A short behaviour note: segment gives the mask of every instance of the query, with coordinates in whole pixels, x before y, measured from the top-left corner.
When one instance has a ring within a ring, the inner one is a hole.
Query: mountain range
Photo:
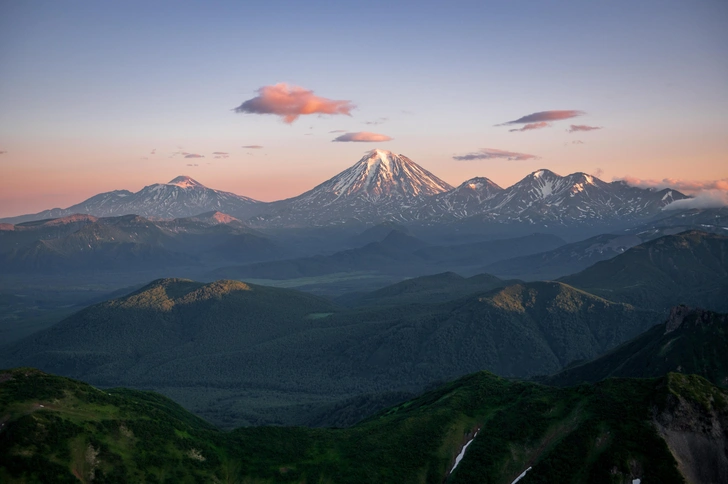
[[[348,224],[374,224],[386,221],[404,222],[426,225],[468,220],[473,223],[523,224],[532,226],[583,227],[622,225],[650,219],[662,213],[662,209],[674,201],[688,198],[680,192],[670,189],[657,190],[632,187],[621,181],[608,183],[583,172],[560,176],[544,168],[532,173],[512,186],[504,189],[485,177],[475,178],[453,187],[403,155],[377,149],[371,151],[351,167],[299,196],[281,201],[265,203],[241,196],[208,188],[188,177],[180,176],[165,184],[152,184],[135,193],[119,190],[100,194],[70,208],[47,210],[39,213],[6,218],[0,222],[15,224],[29,221],[68,216],[79,213],[102,217],[132,214],[148,217],[167,218],[191,217],[204,212],[217,211],[231,215],[254,227],[309,227]]]

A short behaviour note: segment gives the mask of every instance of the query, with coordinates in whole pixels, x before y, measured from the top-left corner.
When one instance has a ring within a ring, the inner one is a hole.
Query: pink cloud
[[[203,155],[202,155],[194,153],[189,153],[184,155],[184,158],[202,158],[205,156]]]
[[[261,87],[258,91],[259,95],[244,102],[233,110],[238,113],[271,114],[281,116],[286,123],[293,123],[300,115],[319,114],[341,114],[350,115],[351,110],[356,107],[348,100],[332,100],[314,95],[314,91],[296,86],[290,86],[284,83]]]
[[[355,132],[351,133],[346,133],[336,138],[331,141],[338,142],[380,142],[389,141],[394,139],[390,137],[382,134],[373,133],[369,132]]]
[[[537,112],[522,117],[515,120],[506,122],[495,126],[500,126],[518,124],[536,123],[543,122],[556,121],[576,117],[585,114],[583,111],[573,110],[552,110],[550,111]]]
[[[241,147],[243,148],[252,149],[261,149],[264,147],[261,145],[245,145]]]
[[[529,123],[519,129],[518,128],[508,130],[511,132],[520,132],[538,129],[541,129],[550,126],[550,124],[546,122],[539,122],[535,123]]]
[[[453,159],[460,161],[495,159],[506,159],[510,161],[520,161],[532,159],[537,159],[538,157],[534,155],[507,151],[495,149],[483,148],[476,152],[463,155],[459,155],[453,156]]]
[[[570,127],[568,130],[569,133],[578,132],[584,132],[602,129],[602,127],[598,127],[585,125],[570,125]]]

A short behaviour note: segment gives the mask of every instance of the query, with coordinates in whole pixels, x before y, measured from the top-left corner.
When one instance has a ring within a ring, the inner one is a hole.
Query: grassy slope
[[[683,483],[671,453],[651,423],[653,407],[665,412],[670,393],[694,401],[725,418],[728,410],[726,394],[699,378],[675,375],[653,380],[609,380],[599,384],[564,389],[523,382],[511,382],[483,372],[470,375],[372,417],[349,429],[316,429],[273,427],[243,428],[227,433],[220,432],[159,395],[122,389],[101,391],[82,383],[28,369],[0,372],[0,481],[9,482],[90,482],[123,482],[433,482],[510,482],[529,466],[534,467],[522,482],[621,482],[640,477],[642,482]],[[456,471],[447,477],[455,457],[474,430],[480,431]]]

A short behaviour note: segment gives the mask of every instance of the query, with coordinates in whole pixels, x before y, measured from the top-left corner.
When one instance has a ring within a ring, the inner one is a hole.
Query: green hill
[[[159,280],[126,297],[91,306],[51,327],[6,348],[0,359],[0,367],[30,366],[104,386],[128,386],[159,391],[219,425],[227,427],[265,423],[302,424],[316,420],[322,408],[363,395],[390,392],[418,392],[430,384],[484,369],[503,376],[523,377],[556,372],[575,360],[590,359],[633,337],[659,321],[659,315],[619,303],[613,303],[557,282],[518,284],[441,303],[367,307],[342,310],[320,298],[300,292],[229,281],[206,284],[174,279]],[[371,402],[359,406],[372,411]]]
[[[317,429],[274,427],[243,428],[225,433],[214,428],[157,394],[121,389],[100,391],[88,385],[26,368],[0,372],[0,479],[4,482],[177,482],[235,482],[428,483],[511,482],[528,469],[521,482],[599,483],[630,482],[637,478],[646,483],[723,482],[728,473],[724,429],[728,419],[728,395],[699,377],[672,374],[655,380],[618,379],[566,389],[501,379],[485,372],[470,375],[372,417],[349,429]],[[451,471],[463,447],[471,441],[458,465]]]
[[[676,304],[701,307],[717,311],[728,311],[728,237],[697,231],[690,231],[675,235],[665,236],[637,246],[610,260],[597,263],[584,271],[559,279],[563,282],[613,301],[619,301],[664,312]]]
[[[545,383],[566,386],[573,385],[584,382],[595,382],[610,377],[656,377],[672,372],[701,375],[717,386],[728,387],[728,315],[680,306],[673,309],[667,321],[650,329],[636,338],[614,349],[592,361],[571,367],[550,377],[540,380]]]

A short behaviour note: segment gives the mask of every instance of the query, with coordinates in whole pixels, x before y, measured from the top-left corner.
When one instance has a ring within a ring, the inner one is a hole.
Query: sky
[[[73,205],[97,193],[117,189],[135,190],[187,174],[207,186],[269,202],[298,195],[354,164],[369,150],[379,148],[401,153],[454,186],[474,176],[486,176],[505,188],[541,167],[563,174],[584,171],[607,181],[623,179],[640,186],[672,186],[695,194],[707,189],[725,196],[728,190],[728,7],[726,0],[556,1],[390,2],[174,1],[126,2],[6,0],[0,8],[0,217]]]

